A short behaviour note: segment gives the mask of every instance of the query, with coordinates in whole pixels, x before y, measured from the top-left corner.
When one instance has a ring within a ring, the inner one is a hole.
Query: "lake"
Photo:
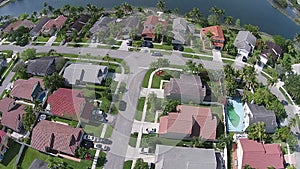
[[[295,23],[281,13],[276,9],[272,7],[270,3],[266,0],[165,0],[168,8],[171,9],[178,8],[182,14],[190,10],[194,7],[198,7],[203,14],[207,16],[209,14],[209,10],[212,6],[216,6],[220,8],[225,9],[226,15],[233,16],[236,20],[236,18],[240,18],[242,24],[247,24],[247,23],[259,26],[261,31],[263,31],[273,35],[278,34],[288,38],[292,39],[296,33],[300,33],[300,26]],[[128,3],[135,6],[150,7],[156,6],[157,0],[126,0],[128,1],[120,0],[47,0],[43,1],[39,0],[15,0],[15,1],[6,5],[0,9],[0,15],[8,15],[18,16],[25,12],[30,14],[34,11],[41,11],[43,7],[43,3],[46,2],[50,5],[54,7],[60,7],[66,4],[77,6],[84,6],[89,3],[97,6],[101,6],[107,8],[111,8],[124,2]]]

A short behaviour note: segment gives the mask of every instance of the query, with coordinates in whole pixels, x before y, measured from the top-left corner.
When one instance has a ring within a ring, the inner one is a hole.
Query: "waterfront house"
[[[178,105],[176,112],[169,112],[167,116],[161,116],[159,124],[159,137],[182,140],[183,139],[191,139],[194,137],[198,137],[205,140],[215,140],[216,136],[217,121],[216,117],[213,116],[209,107],[198,107],[194,106]]]
[[[63,154],[61,155],[75,156],[76,149],[79,147],[82,140],[83,134],[84,134],[83,129],[79,128],[74,128],[70,126],[50,121],[44,120],[42,120],[36,124],[32,131],[31,142],[31,147],[39,151],[52,154],[54,155],[58,155]]]
[[[250,32],[248,31],[239,31],[237,36],[234,42],[234,45],[237,49],[239,55],[247,57],[252,53],[255,47],[257,38]]]
[[[0,163],[4,158],[4,156],[9,147],[8,146],[8,141],[9,137],[8,137],[7,133],[2,130],[0,130]]]
[[[21,26],[25,26],[24,27],[29,29],[30,30],[34,27],[34,23],[29,20],[18,20],[18,21],[11,23],[4,29],[3,30],[4,33],[9,33],[10,31],[14,31],[21,27]]]
[[[23,116],[25,113],[25,106],[17,103],[16,102],[14,99],[10,98],[2,98],[4,99],[0,100],[0,110],[2,113],[1,124],[6,127],[11,129],[14,131],[18,132],[22,132],[24,128],[23,127]]]
[[[61,29],[65,23],[67,19],[65,16],[61,15],[59,16],[55,19],[50,19],[42,28],[41,32],[42,34],[53,35],[56,31],[57,30]]]
[[[30,32],[31,35],[34,36],[39,36],[41,32],[43,27],[50,19],[48,17],[44,17],[39,20],[39,21]]]
[[[40,57],[42,58],[38,58],[28,61],[26,69],[26,73],[28,73],[32,75],[43,76],[50,75],[56,71],[55,62],[55,58],[53,57]]]
[[[247,127],[255,123],[263,122],[265,124],[266,132],[270,134],[273,133],[275,133],[275,131],[277,127],[276,117],[274,111],[270,110],[267,110],[264,106],[260,106],[256,104],[253,104],[246,102],[243,107],[244,111],[244,123],[245,127],[243,131],[246,131]]]
[[[214,149],[194,148],[169,146],[156,144],[155,155],[155,168],[158,169],[212,169],[217,169],[218,163],[221,163],[221,159],[217,158],[218,156]]]
[[[169,83],[166,84],[164,90],[164,94],[165,98],[178,100],[184,103],[187,103],[192,102],[197,104],[202,103],[204,98],[206,95],[206,87],[202,84],[200,76],[182,74],[181,73],[180,78],[171,78]]]
[[[212,48],[216,49],[221,50],[223,49],[225,40],[223,32],[221,26],[211,26],[209,27],[201,28],[200,33],[201,40],[205,40],[208,39],[211,43],[211,48]],[[207,37],[209,33],[210,35],[211,33],[211,37]]]
[[[261,143],[243,138],[242,138],[237,141],[237,145],[238,146],[234,147],[233,154],[233,158],[234,162],[233,169],[243,169],[244,166],[248,165],[253,168],[261,169],[265,169],[271,166],[277,169],[283,169],[284,167],[284,161],[283,154],[281,150],[280,144],[267,144]]]
[[[260,56],[260,60],[263,64],[262,66],[266,65],[269,60],[270,60],[274,63],[276,63],[278,59],[278,58],[282,57],[283,53],[283,51],[281,47],[273,42],[268,41],[267,43],[266,41],[266,45],[268,47],[262,51]]]
[[[105,16],[101,16],[98,21],[94,23],[94,25],[90,28],[89,33],[90,34],[92,38],[92,42],[96,43],[97,41],[98,43],[98,36],[99,32],[102,32],[103,33],[103,37],[105,37],[109,30],[109,24],[111,23],[115,23],[116,19],[114,18],[109,17]]]
[[[144,23],[144,28],[142,32],[142,38],[143,36],[146,41],[146,39],[149,40],[154,40],[155,37],[154,33],[154,29],[156,25],[161,24],[162,24],[163,28],[166,29],[167,29],[168,22],[160,19],[160,18],[154,15],[151,15],[150,17],[149,15]]]
[[[121,35],[123,35],[123,38],[128,37],[129,37],[131,31],[132,31],[136,34],[134,35],[138,35],[141,26],[140,25],[140,18],[137,16],[131,16],[127,18],[122,20],[121,22],[122,26]]]
[[[62,117],[68,119],[75,120],[79,120],[80,117],[84,115],[85,118],[89,118],[89,117],[93,110],[93,106],[88,102],[84,99],[83,91],[74,89],[60,88],[48,97],[48,104],[46,108],[47,111],[51,114],[55,116]]]
[[[79,35],[82,29],[87,23],[88,21],[91,17],[88,15],[83,15],[81,16],[72,24],[67,32],[67,35],[71,35],[73,31],[77,31],[77,32]]]
[[[195,30],[195,28],[193,24],[188,24],[188,22],[183,18],[176,18],[173,20],[173,24],[172,27],[173,31],[172,31],[174,35],[172,43],[175,44],[186,44],[187,36],[187,34],[194,34]]]
[[[65,79],[65,81],[66,85],[73,86],[73,85],[78,86],[84,87],[87,84],[102,84],[102,82],[106,79],[108,72],[108,67],[106,66],[94,65],[90,63],[72,63],[66,67],[64,71],[63,76]]]
[[[32,102],[38,99],[40,99],[39,97],[42,93],[44,90],[43,80],[39,78],[34,78],[32,77],[27,80],[21,79],[19,79],[14,82],[13,83],[12,89],[10,93],[11,96],[16,99],[29,101]],[[45,98],[40,98],[43,99]],[[44,100],[39,100],[42,101]]]

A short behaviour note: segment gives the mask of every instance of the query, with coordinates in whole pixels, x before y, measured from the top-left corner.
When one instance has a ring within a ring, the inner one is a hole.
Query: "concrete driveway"
[[[143,123],[139,121],[136,120],[135,119],[133,124],[131,133],[138,132],[139,132],[141,127],[142,127],[142,132],[143,134],[147,134],[149,133],[145,130],[148,128],[155,128],[158,133],[159,125],[159,123],[155,123],[145,122]]]
[[[119,49],[118,50],[128,51],[128,47],[127,44],[128,40],[123,40]]]
[[[54,41],[56,40],[56,36],[51,36],[47,42],[46,42],[45,46],[51,46]]]
[[[223,62],[222,61],[222,59],[221,52],[218,50],[213,49],[212,51],[213,57],[213,61]]]

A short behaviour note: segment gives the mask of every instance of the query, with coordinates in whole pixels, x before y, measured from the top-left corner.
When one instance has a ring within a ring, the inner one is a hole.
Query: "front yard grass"
[[[99,64],[103,66],[108,66],[109,69],[108,70],[109,72],[116,73],[122,73],[120,68],[119,65],[111,63],[105,62],[100,62]]]
[[[123,169],[131,169],[133,161],[132,160],[128,160],[124,162]]]
[[[100,137],[101,134],[103,129],[104,124],[103,123],[97,126],[96,125],[82,124],[82,126],[84,129],[84,131],[90,135],[97,136],[95,137]]]
[[[81,162],[77,162],[63,158],[55,157],[42,153],[34,149],[30,148],[25,148],[19,164],[20,165],[22,169],[28,169],[30,165],[34,160],[35,159],[37,159],[48,162],[46,161],[49,159],[53,159],[56,161],[60,159],[66,163],[68,167],[68,168],[73,169],[83,168],[87,168],[92,166],[93,158],[90,160],[89,161],[85,160],[81,160]]]
[[[107,125],[107,129],[106,130],[104,138],[105,137],[106,138],[110,138],[112,134],[113,130],[113,127],[111,125]]]
[[[147,88],[148,86],[149,81],[151,73],[155,70],[153,69],[149,69],[146,73],[143,80],[142,85],[142,87]]]
[[[46,44],[47,43],[41,42],[33,42],[32,45],[37,46],[42,46]]]
[[[154,44],[154,48],[159,49],[169,50],[173,50],[173,46],[171,45],[160,45]]]
[[[142,117],[143,108],[145,103],[145,97],[140,97],[138,100],[137,108],[136,111],[135,116],[135,120],[141,121]]]
[[[212,61],[213,59],[213,57],[197,56],[199,55],[189,54],[182,54],[183,57],[196,59],[205,60]]]
[[[192,53],[196,53],[195,52],[192,48],[184,48],[184,52]]]
[[[155,112],[152,112],[147,110],[145,120],[145,122],[154,122],[155,120]],[[147,108],[148,110],[150,107],[150,105],[148,105]]]
[[[39,42],[49,42],[47,41],[51,38],[50,37],[38,36],[36,40],[34,41]]]
[[[174,72],[177,72],[177,71],[164,70],[162,74],[160,76],[154,75],[152,83],[151,88],[159,89],[160,87],[161,80],[170,80],[170,78],[172,78],[174,74]],[[179,76],[175,76],[177,77],[175,78],[179,78]],[[178,71],[178,75],[180,75],[180,72],[179,73]]]
[[[14,168],[14,166],[19,150],[21,146],[21,145],[15,142],[11,139],[10,138],[8,144],[9,148],[5,154],[4,157],[3,161],[0,164],[0,168],[3,169],[10,169]]]

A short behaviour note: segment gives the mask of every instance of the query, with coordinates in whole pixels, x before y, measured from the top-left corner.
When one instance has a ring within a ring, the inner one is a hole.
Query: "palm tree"
[[[156,5],[157,8],[162,11],[165,11],[166,7],[166,5],[165,1],[161,0],[159,0]]]
[[[54,6],[53,8],[50,4],[48,7],[48,9],[53,15]]]
[[[288,125],[290,126],[288,127],[295,127],[297,123],[297,119],[295,118],[290,118],[289,121]]]
[[[70,5],[67,4],[63,6],[61,10],[62,10],[62,12],[68,16],[69,16],[71,6],[70,8]]]
[[[254,140],[258,140],[260,142],[265,141],[263,140],[267,138],[267,136],[264,122],[257,122],[259,123],[255,123],[251,125],[247,128],[248,132],[248,138]]]
[[[163,32],[163,25],[160,23],[159,23],[155,26],[154,30],[155,38],[158,42],[159,40],[159,36],[161,36]]]
[[[130,5],[126,2],[122,4],[121,7],[123,10],[126,16],[127,15],[131,13],[133,9],[131,5]]]
[[[80,6],[76,8],[78,9],[77,10],[80,16],[83,12],[84,10],[84,7]]]
[[[230,25],[233,23],[233,17],[231,16],[226,16],[225,19],[225,24],[229,26]]]
[[[300,43],[300,33],[297,33],[294,38],[294,42],[296,43]]]

